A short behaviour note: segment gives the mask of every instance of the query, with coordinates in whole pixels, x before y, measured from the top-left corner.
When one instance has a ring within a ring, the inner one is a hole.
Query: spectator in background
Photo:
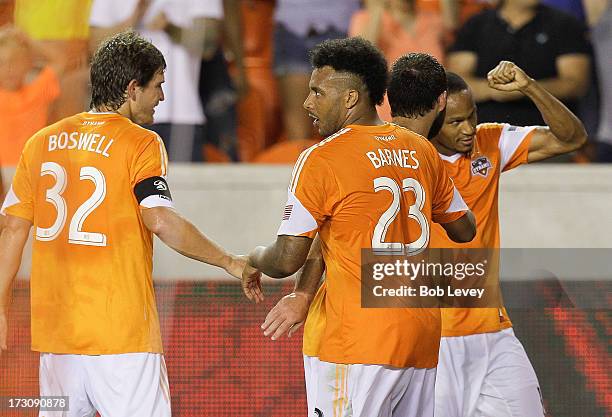
[[[198,92],[199,75],[203,51],[216,48],[219,38],[220,22],[223,16],[221,0],[94,0],[90,17],[92,50],[96,48],[100,41],[116,33],[130,29],[135,29],[152,42],[163,54],[167,63],[167,69],[165,73],[165,100],[156,108],[155,123],[149,128],[158,133],[166,145],[170,160],[175,161],[203,161],[202,148],[204,141],[204,128],[205,118]]]
[[[312,121],[303,107],[303,100],[308,94],[308,85],[312,69],[307,52],[321,42],[327,39],[343,38],[347,36],[350,18],[359,7],[359,0],[278,0],[275,16],[274,51],[274,70],[278,79],[280,96],[283,109],[283,121],[286,137],[290,140],[300,140],[313,138]]]
[[[589,82],[590,60],[588,55],[590,50],[585,26],[571,16],[539,4],[537,0],[504,0],[499,8],[482,12],[472,17],[460,30],[447,58],[448,69],[464,77],[472,89],[479,108],[479,119],[483,122],[494,121],[526,126],[544,124],[536,107],[520,93],[508,93],[495,91],[489,87],[486,78],[487,73],[503,60],[513,61],[556,97],[562,100],[574,112],[577,99],[584,94]]]
[[[207,38],[207,49],[203,50],[199,82],[199,92],[206,118],[205,135],[206,142],[204,149],[205,160],[211,162],[226,162],[238,160],[238,136],[237,131],[238,123],[237,104],[239,97],[244,95],[248,89],[242,41],[241,14],[239,0],[223,0],[224,17],[223,22],[210,22],[221,26],[213,32],[217,37],[216,42],[211,42]],[[230,75],[228,62],[225,57],[229,57],[234,69]]]
[[[598,141],[597,158],[598,162],[612,162],[612,74],[611,70],[612,66],[612,0],[586,0],[585,2],[588,22],[592,28],[592,39],[596,61],[596,67],[599,81],[600,91],[600,111],[599,128],[596,136]]]
[[[285,141],[280,142],[256,156],[253,161],[257,163],[276,164],[294,164],[302,151],[315,143],[318,136],[313,130],[313,121],[303,107],[303,101],[309,92],[309,82],[312,69],[308,52],[323,40],[343,38],[347,36],[350,19],[354,12],[359,9],[359,0],[277,0],[276,5],[274,39],[274,70],[277,80],[282,112],[282,121]]]
[[[49,108],[60,92],[59,78],[63,70],[63,61],[55,52],[39,48],[20,30],[11,26],[5,26],[0,31],[0,167],[16,167],[26,141],[36,132],[47,125]],[[39,69],[36,64],[42,65]]]
[[[394,62],[403,55],[412,52],[422,52],[433,56],[440,62],[444,62],[443,40],[444,36],[444,25],[441,15],[431,12],[416,11],[415,0],[366,0],[364,9],[356,12],[352,17],[349,32],[349,36],[361,36],[380,48],[388,62]],[[383,120],[391,121],[391,112],[386,94],[382,105],[377,107],[379,115]]]
[[[496,5],[498,0],[416,0],[416,9],[422,11],[427,11],[441,14],[448,35],[457,29],[468,19],[473,15],[480,12],[484,9],[492,7]]]
[[[33,42],[38,50],[43,50],[63,67],[64,71],[59,79],[61,93],[50,110],[49,123],[67,116],[82,111],[87,108],[88,88],[88,76],[87,47],[89,35],[88,19],[92,0],[15,0],[14,7],[14,17],[15,25],[24,32]]]

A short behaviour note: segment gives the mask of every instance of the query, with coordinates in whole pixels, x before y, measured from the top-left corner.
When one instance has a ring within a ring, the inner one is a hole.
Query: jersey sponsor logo
[[[396,138],[394,135],[383,135],[381,136],[374,136],[375,139],[379,141],[389,142],[397,139]]]
[[[158,180],[154,182],[154,185],[158,190],[163,191],[167,191],[168,189],[168,188],[165,182],[161,180]]]
[[[324,415],[322,411],[320,409],[316,408],[315,407],[314,413],[315,411],[315,417],[324,417]]]
[[[482,156],[474,160],[472,160],[471,165],[472,175],[479,175],[483,177],[487,177],[489,171],[492,167],[490,160],[486,156]]]

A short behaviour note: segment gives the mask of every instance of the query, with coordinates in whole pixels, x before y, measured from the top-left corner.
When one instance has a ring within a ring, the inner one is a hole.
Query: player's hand
[[[7,313],[5,312],[0,308],[0,354],[1,356],[3,352],[7,350],[7,342],[8,328]]]
[[[501,61],[495,68],[488,73],[487,78],[489,86],[494,89],[504,92],[521,92],[535,81],[527,75],[520,67],[509,61]]]
[[[253,267],[248,261],[248,257],[243,257],[247,259],[246,261],[244,269],[243,269],[241,278],[243,291],[247,298],[253,302],[258,303],[264,300],[264,297],[261,283],[261,279],[262,275],[260,271]]]
[[[308,312],[311,299],[308,295],[301,292],[294,292],[282,298],[270,311],[261,327],[265,336],[271,336],[271,340],[275,340],[287,333],[290,338],[305,322]]]

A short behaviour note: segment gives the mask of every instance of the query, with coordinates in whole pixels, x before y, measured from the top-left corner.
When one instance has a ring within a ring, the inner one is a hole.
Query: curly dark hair
[[[92,93],[91,108],[97,108],[104,105],[110,110],[117,110],[126,100],[126,89],[131,80],[136,80],[140,86],[146,86],[157,72],[166,68],[166,62],[161,52],[151,43],[132,31],[127,31],[115,35],[103,41],[94,54],[92,60],[90,73],[91,77]]]
[[[447,88],[447,79],[444,67],[433,56],[423,53],[411,53],[400,58],[392,65],[390,78],[387,92],[392,116],[398,116],[414,118],[423,116],[433,109],[438,98]]]
[[[367,90],[372,105],[378,105],[382,103],[385,93],[388,75],[388,68],[386,60],[380,50],[368,41],[359,37],[328,40],[317,45],[310,53],[311,62],[314,68],[321,68],[325,66],[331,66],[335,71],[351,73],[359,77]]]

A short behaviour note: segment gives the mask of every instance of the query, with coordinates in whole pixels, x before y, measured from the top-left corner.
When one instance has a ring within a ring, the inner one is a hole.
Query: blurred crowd
[[[583,121],[591,137],[588,146],[569,159],[576,162],[612,162],[612,39],[612,0],[202,0],[0,0],[0,166],[15,166],[25,141],[38,129],[68,115],[89,109],[88,61],[98,44],[108,35],[130,29],[140,32],[162,51],[168,64],[164,84],[165,100],[158,105],[152,127],[165,141],[172,162],[228,162],[293,163],[302,150],[319,140],[302,105],[307,94],[311,68],[307,51],[324,39],[359,35],[378,45],[390,62],[411,51],[430,53],[469,82],[477,99],[479,122],[506,122],[518,125],[543,124],[539,111],[520,94],[498,92],[487,87],[486,74],[502,60],[512,60],[573,110]],[[383,119],[391,119],[387,101],[378,109]]]

